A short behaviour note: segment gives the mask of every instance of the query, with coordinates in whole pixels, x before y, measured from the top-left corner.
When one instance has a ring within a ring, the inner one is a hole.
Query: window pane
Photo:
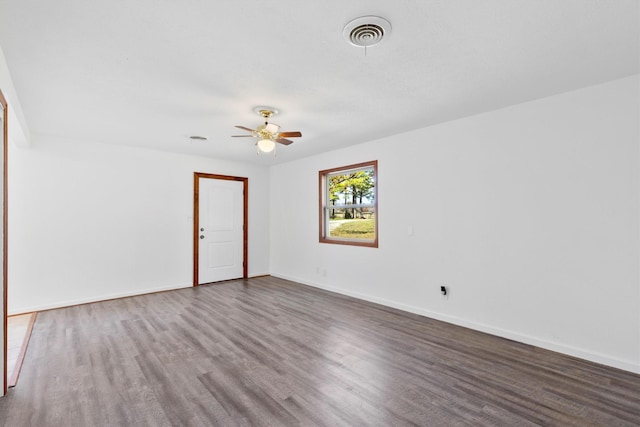
[[[327,175],[328,199],[329,205],[335,206],[339,206],[359,204],[366,204],[373,205],[375,196],[375,185],[374,172],[373,167],[361,170],[353,171],[346,173],[339,173]]]
[[[345,239],[371,240],[375,240],[375,212],[373,208],[357,208],[353,209],[337,208],[330,208],[328,214],[329,220],[328,229],[330,238]]]

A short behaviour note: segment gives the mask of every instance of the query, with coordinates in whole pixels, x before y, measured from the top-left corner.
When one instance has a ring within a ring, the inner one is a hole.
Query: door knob
[[[200,239],[204,239],[204,235],[200,235]]]
[[[200,228],[200,231],[203,232],[204,230],[204,228]]]

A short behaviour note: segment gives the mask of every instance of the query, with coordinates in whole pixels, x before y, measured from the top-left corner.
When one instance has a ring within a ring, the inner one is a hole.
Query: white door
[[[198,236],[199,240],[198,257],[198,284],[241,278],[244,274],[244,200],[243,189],[244,185],[242,181],[204,178],[199,177],[199,196],[198,203],[199,211]]]

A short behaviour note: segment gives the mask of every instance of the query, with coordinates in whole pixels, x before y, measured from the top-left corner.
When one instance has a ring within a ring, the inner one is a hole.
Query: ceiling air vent
[[[384,38],[389,36],[391,32],[391,25],[386,19],[375,16],[364,16],[353,20],[346,25],[343,30],[343,35],[348,42],[353,45],[359,47],[370,47],[380,43]]]

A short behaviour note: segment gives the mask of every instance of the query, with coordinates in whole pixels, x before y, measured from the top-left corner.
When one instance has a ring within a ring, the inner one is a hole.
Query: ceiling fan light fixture
[[[280,126],[272,123],[267,123],[265,126],[265,131],[266,131],[273,134],[278,132]]]
[[[264,153],[269,153],[273,152],[274,157],[276,154],[276,143],[284,145],[289,145],[294,142],[287,138],[293,138],[302,137],[301,131],[279,132],[280,126],[269,122],[269,119],[274,115],[278,114],[278,110],[272,107],[263,106],[254,107],[254,112],[259,115],[264,119],[264,124],[257,126],[255,130],[246,126],[237,125],[234,127],[250,132],[250,135],[232,135],[232,137],[252,137],[256,138],[255,146],[257,154]]]
[[[262,139],[257,142],[257,146],[260,151],[264,153],[268,153],[272,152],[275,148],[275,142],[270,139]]]

